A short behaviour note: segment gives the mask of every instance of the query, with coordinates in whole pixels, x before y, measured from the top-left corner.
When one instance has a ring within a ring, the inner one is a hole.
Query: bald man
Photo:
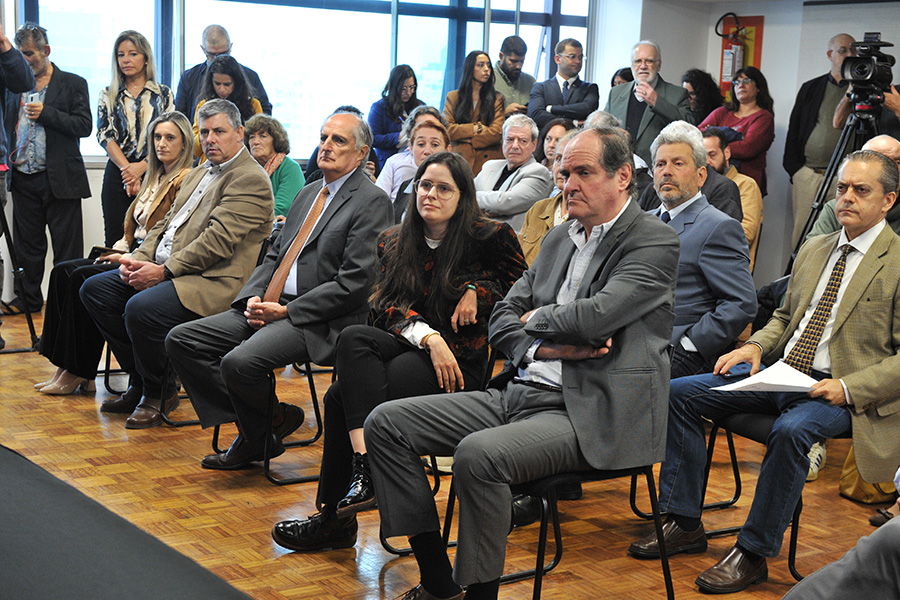
[[[823,207],[820,214],[806,238],[808,240],[813,237],[834,232],[840,229],[834,210],[835,202],[833,193],[832,198]],[[900,141],[887,135],[879,135],[868,141],[861,149],[870,150],[883,154],[895,162],[900,169]],[[900,203],[895,203],[886,216],[886,224],[900,236]]]
[[[817,190],[823,178],[825,170],[842,131],[833,127],[834,110],[847,91],[847,81],[841,79],[841,65],[846,56],[856,56],[856,50],[850,46],[855,40],[849,34],[841,33],[831,38],[827,44],[826,55],[831,67],[829,72],[804,83],[799,90],[790,118],[784,153],[783,165],[792,180],[793,229],[791,246],[795,246],[799,239]],[[826,197],[834,198],[833,184]]]

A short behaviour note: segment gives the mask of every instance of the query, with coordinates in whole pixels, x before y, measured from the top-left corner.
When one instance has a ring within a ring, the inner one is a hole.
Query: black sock
[[[694,532],[701,524],[701,518],[696,516],[696,518],[673,514],[669,514],[675,522],[677,526],[686,532]]]
[[[408,539],[420,571],[421,584],[429,594],[438,598],[449,598],[460,593],[462,589],[452,580],[452,569],[440,531],[420,533]]]
[[[758,561],[761,557],[761,556],[748,550],[739,543],[734,544],[745,556],[749,560],[753,562]]]
[[[465,598],[468,600],[496,600],[499,592],[500,579],[498,578],[489,582],[471,584],[466,590],[466,594]]]

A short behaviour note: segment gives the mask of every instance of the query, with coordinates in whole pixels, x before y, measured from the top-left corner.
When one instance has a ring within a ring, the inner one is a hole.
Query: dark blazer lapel
[[[640,138],[655,115],[648,105],[644,111],[638,130],[636,138]],[[663,79],[658,75],[656,87],[654,88],[660,98],[665,99]],[[631,93],[633,93],[634,84],[632,83]]]
[[[545,102],[549,105],[562,105],[563,102],[561,90],[556,78],[554,77],[545,81],[545,87],[544,91],[545,95]]]
[[[858,266],[844,292],[835,317],[832,335],[836,333],[858,303],[863,293],[884,265],[882,257],[887,253],[893,236],[889,226],[880,233]]]
[[[311,233],[301,254],[311,248],[316,239],[324,230],[333,216],[335,215],[342,205],[352,198],[353,195],[360,186],[362,181],[360,178],[365,176],[359,171],[365,167],[360,166],[343,184],[335,197],[331,200]]]
[[[542,298],[536,299],[546,303],[555,303],[557,294],[568,272],[568,266],[575,249],[575,245],[567,233],[561,243],[565,245],[562,251],[554,251],[555,259],[552,270],[552,280],[541,289],[549,289],[553,291],[553,296],[550,298]],[[564,223],[559,226],[568,228],[571,223]],[[536,282],[535,286],[539,285]]]
[[[50,81],[49,81],[44,103],[49,106],[53,106],[60,92],[61,80],[58,74],[58,69],[56,65],[51,62],[53,70]]]

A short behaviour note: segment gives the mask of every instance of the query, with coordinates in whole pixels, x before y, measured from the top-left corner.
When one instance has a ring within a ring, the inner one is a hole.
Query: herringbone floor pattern
[[[361,515],[359,540],[354,548],[317,554],[288,553],[273,543],[268,532],[276,521],[314,513],[315,483],[280,487],[267,483],[260,468],[227,473],[201,470],[198,460],[210,451],[211,429],[162,427],[140,431],[124,430],[124,416],[100,414],[99,403],[109,396],[98,379],[98,392],[61,397],[44,396],[32,390],[32,383],[46,379],[55,369],[37,353],[0,355],[0,443],[12,448],[259,600],[395,598],[418,582],[414,560],[386,554],[379,544],[377,511]],[[629,543],[649,531],[651,525],[636,518],[629,508],[627,480],[588,484],[582,501],[560,503],[566,551],[561,565],[546,578],[543,597],[549,600],[611,598],[640,600],[665,597],[658,562],[633,560],[625,553]],[[875,509],[839,498],[836,485],[850,441],[840,440],[828,443],[828,461],[818,481],[806,486],[798,568],[805,574],[839,557],[872,529],[865,520]],[[745,492],[736,508],[708,513],[703,520],[708,528],[739,524],[747,513],[763,448],[749,441],[737,440]],[[712,540],[707,554],[674,557],[672,563],[677,598],[701,598],[693,582],[697,574],[718,560],[733,545],[733,538]],[[741,599],[780,599],[794,582],[787,570],[787,537],[783,555],[769,562],[769,581],[742,593]],[[514,531],[509,537],[507,571],[532,566],[537,526]],[[277,473],[317,472],[321,453],[321,441],[308,448],[292,449],[274,462]],[[305,379],[289,368],[279,374],[278,397],[310,409]],[[723,442],[716,456],[709,497],[730,497],[730,474]],[[24,316],[6,317],[1,331],[9,347],[26,346],[28,337]],[[530,598],[530,581],[502,587],[501,599]],[[321,399],[329,383],[329,374],[315,376]],[[187,402],[174,415],[180,419],[194,416]],[[222,444],[227,445],[236,430],[225,427]],[[444,490],[438,495],[441,507],[446,497]],[[308,433],[308,422],[299,433]]]

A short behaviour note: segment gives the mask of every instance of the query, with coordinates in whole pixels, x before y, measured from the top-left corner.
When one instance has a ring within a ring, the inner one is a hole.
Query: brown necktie
[[[840,249],[842,254],[834,266],[824,291],[810,319],[797,342],[784,360],[785,363],[808,375],[811,373],[816,351],[827,322],[829,318],[841,284],[846,264],[847,254],[854,248],[850,245],[845,243]]]
[[[291,244],[282,261],[277,268],[265,292],[263,302],[278,302],[291,269],[323,210],[328,191],[327,186],[323,186],[299,231],[297,235]]]

